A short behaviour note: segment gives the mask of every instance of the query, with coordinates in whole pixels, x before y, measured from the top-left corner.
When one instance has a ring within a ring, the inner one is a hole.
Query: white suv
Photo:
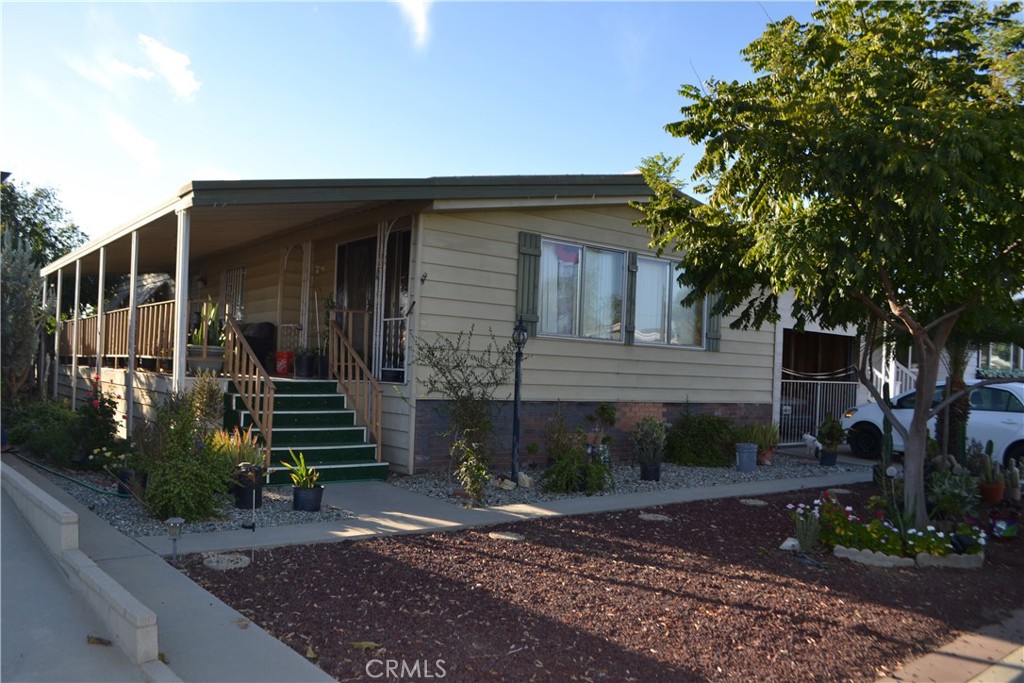
[[[976,439],[983,444],[991,440],[994,446],[993,458],[1005,465],[1015,458],[1024,465],[1024,382],[1015,382],[981,387],[970,392],[971,409],[967,427],[967,440]],[[841,424],[847,433],[848,441],[855,456],[874,459],[880,456],[882,437],[883,414],[878,405],[872,402],[848,409],[844,414]],[[896,396],[892,401],[895,418],[905,425],[910,425],[917,392],[911,391]],[[892,432],[894,452],[903,452],[903,441],[895,428]],[[932,406],[941,402],[943,384],[939,384]],[[929,421],[929,432],[934,433],[935,418]]]

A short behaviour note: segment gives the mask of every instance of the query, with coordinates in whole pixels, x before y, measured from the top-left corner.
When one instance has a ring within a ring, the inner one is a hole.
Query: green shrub
[[[86,402],[79,406],[76,411],[77,416],[76,425],[77,448],[80,453],[87,455],[108,448],[114,444],[117,439],[116,433],[117,425],[115,413],[116,407],[114,400],[102,389],[98,375],[91,378],[91,389],[85,394]],[[99,466],[94,459],[85,458],[79,463],[82,468],[95,468]]]
[[[485,487],[490,478],[490,474],[486,456],[479,449],[476,444],[470,443],[464,435],[454,441],[450,449],[450,455],[456,467],[455,475],[465,491],[471,498],[473,504],[480,504],[483,500]]]
[[[967,471],[963,471],[956,473],[952,471],[935,471],[929,475],[927,483],[927,501],[931,515],[932,519],[959,521],[973,515],[980,500],[979,486]]]
[[[674,423],[668,433],[665,461],[687,466],[730,467],[734,462],[734,457],[731,452],[734,442],[734,425],[728,418],[702,414],[692,414],[688,409]]]
[[[9,437],[12,442],[21,445],[39,457],[47,457],[57,464],[65,467],[70,466],[77,447],[75,432],[77,416],[63,401],[40,400],[22,404],[12,412],[12,421],[9,427]]]
[[[599,460],[587,455],[586,435],[581,429],[569,430],[560,411],[548,423],[545,434],[548,452],[553,461],[540,477],[539,481],[544,490],[560,493],[572,493],[582,491],[589,495],[614,487],[614,478],[610,467]]]
[[[221,497],[226,491],[234,471],[234,464],[207,431],[208,425],[193,391],[170,396],[157,409],[153,423],[141,423],[133,434],[138,468],[149,476],[144,498],[151,514],[158,519],[179,516],[190,522],[209,518],[219,510]]]

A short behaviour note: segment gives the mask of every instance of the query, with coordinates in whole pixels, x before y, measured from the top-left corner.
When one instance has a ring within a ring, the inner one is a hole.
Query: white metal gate
[[[838,419],[846,409],[856,404],[858,387],[858,382],[837,381],[782,380],[780,414],[778,419],[781,443],[802,443],[804,434],[816,434],[818,427],[826,415],[832,415]]]

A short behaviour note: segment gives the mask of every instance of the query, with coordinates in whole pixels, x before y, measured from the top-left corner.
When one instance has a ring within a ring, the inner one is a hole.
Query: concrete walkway
[[[3,460],[80,515],[80,548],[106,572],[158,615],[159,647],[173,673],[185,681],[331,681],[325,673],[175,570],[160,555],[170,555],[170,541],[164,537],[127,538],[26,464],[6,455]],[[253,545],[265,547],[355,539],[397,534],[423,533],[505,523],[527,519],[648,507],[706,499],[740,496],[751,497],[798,489],[822,489],[870,480],[870,473],[839,473],[833,476],[644,493],[576,498],[534,505],[514,505],[470,510],[378,482],[326,485],[324,502],[352,512],[354,519],[328,523],[207,533],[189,533],[187,526],[178,546],[179,553],[247,550]],[[1015,678],[984,678],[1005,670],[1023,675],[1024,638],[1010,625],[1009,630],[988,638],[968,656],[974,668],[954,669],[942,665],[918,678],[914,672],[890,680],[1009,681]],[[8,631],[25,623],[25,616],[15,612],[8,617],[4,574],[4,680],[144,680],[140,678],[20,678],[7,676]],[[47,665],[47,656],[42,649],[27,643],[17,649],[26,649],[20,672]],[[37,595],[41,602],[67,603],[69,595],[50,591]],[[3,557],[9,554],[6,524],[3,536]],[[992,667],[1007,657],[1010,669]],[[37,565],[49,559],[44,555],[28,561]],[[96,656],[90,649],[81,656]]]

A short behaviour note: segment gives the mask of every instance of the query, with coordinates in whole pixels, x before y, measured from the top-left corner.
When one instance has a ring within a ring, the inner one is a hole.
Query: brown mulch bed
[[[182,560],[187,575],[341,681],[382,679],[389,659],[409,672],[450,681],[803,681],[872,681],[906,661],[954,639],[962,631],[999,621],[1024,604],[1024,540],[990,545],[981,571],[873,569],[827,555],[813,556],[813,567],[777,547],[794,529],[785,504],[811,501],[816,494],[806,491],[761,497],[767,507],[749,507],[732,498],[645,509],[671,517],[671,521],[645,521],[634,511],[541,520],[468,531],[258,550],[254,566],[230,571],[207,570],[197,554]],[[873,488],[864,484],[843,498],[858,508]],[[491,539],[492,531],[513,531],[525,535],[525,541]]]

